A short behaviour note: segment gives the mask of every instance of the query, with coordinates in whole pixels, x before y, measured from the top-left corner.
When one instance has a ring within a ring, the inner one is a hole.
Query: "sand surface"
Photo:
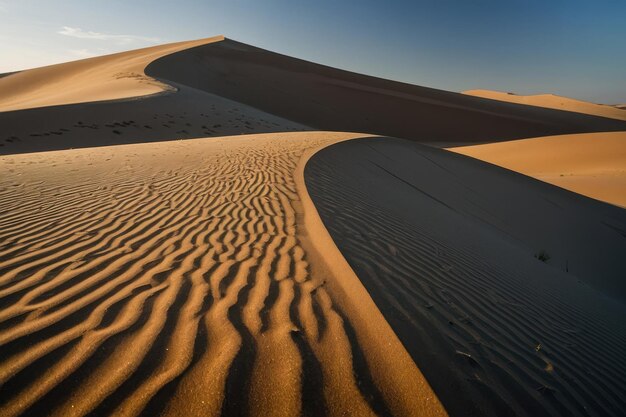
[[[82,415],[86,413],[135,415],[142,411],[152,415],[299,415],[318,415],[324,410],[330,415],[446,415],[437,399],[368,296],[356,298],[339,294],[338,279],[358,294],[359,280],[354,276],[333,277],[332,265],[326,266],[306,249],[319,233],[307,234],[294,173],[303,151],[355,135],[322,133],[291,134],[235,137],[6,156],[0,159],[0,242],[1,290],[0,377],[3,387],[1,415]]]
[[[626,378],[624,317],[626,313],[626,267],[622,259],[626,249],[626,211],[473,159],[397,139],[359,139],[333,145],[315,154],[306,167],[305,176],[308,190],[333,239],[434,389],[451,416],[481,416],[622,415],[626,405],[623,394]],[[544,263],[536,257],[541,251],[550,257]]]
[[[168,44],[71,62],[22,71],[0,78],[0,112],[38,107],[136,97],[173,90],[171,86],[160,82],[146,75],[143,70],[149,63],[160,57],[184,49],[204,44],[223,40],[222,36],[205,39]]]
[[[492,100],[389,81],[329,68],[219,37],[150,48],[10,74],[0,78],[0,415],[255,415],[356,416],[585,414],[611,415],[624,408],[623,330],[626,222],[623,210],[462,155],[391,139],[361,139],[370,132],[438,143],[492,141],[568,133],[626,131],[624,121]],[[608,172],[622,165],[616,138],[591,152],[590,164]],[[546,147],[564,168],[571,152],[560,152],[557,145]],[[551,257],[545,264],[534,257],[545,252]]]
[[[620,120],[626,121],[626,111],[619,105],[613,106],[588,102],[551,94],[521,95],[489,90],[467,90],[463,94],[507,102],[554,109],[580,113],[593,115]]]
[[[424,141],[444,143],[489,142],[536,136],[597,131],[626,131],[626,122],[580,114],[507,103],[390,81],[343,71],[270,52],[221,37],[165,45],[15,73],[0,79],[0,154],[5,154],[241,134],[311,130],[366,132],[389,135]]]
[[[498,143],[451,148],[452,151],[495,164],[587,196],[626,208],[626,132],[605,133],[568,135],[529,139]]]
[[[302,124],[321,130],[365,132],[418,140],[456,142],[494,141],[559,134],[604,131],[626,130],[626,122],[575,113],[502,102],[377,78],[340,70],[278,54],[228,39],[166,55],[147,66],[146,73],[151,76],[187,85],[225,97]]]
[[[83,103],[0,113],[0,123],[5,129],[0,134],[0,154],[10,154],[134,143],[177,140],[200,137],[237,135],[255,133],[311,130],[309,127],[269,114],[240,103],[181,85],[177,85],[178,91],[172,94],[155,95],[137,99]]]

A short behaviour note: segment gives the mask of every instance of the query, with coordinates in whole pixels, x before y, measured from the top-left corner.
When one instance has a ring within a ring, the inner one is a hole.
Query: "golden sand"
[[[489,162],[524,174],[586,196],[620,206],[626,207],[626,132],[599,133],[555,136],[479,145],[451,148],[449,150]]]
[[[0,345],[24,344],[22,348],[2,356],[0,379],[5,384],[21,374],[28,381],[6,395],[2,415],[18,415],[31,407],[49,407],[49,415],[80,415],[91,412],[136,415],[156,402],[166,415],[220,415],[243,409],[254,415],[297,415],[318,403],[332,415],[376,415],[382,407],[397,415],[446,415],[436,397],[349,267],[337,267],[333,257],[314,253],[317,246],[327,254],[333,249],[313,242],[320,238],[331,241],[309,204],[301,200],[306,193],[293,176],[304,152],[356,135],[340,133],[299,133],[244,136],[6,156],[1,159],[0,207],[1,300],[16,297],[1,313]],[[67,353],[54,359],[45,359],[60,348]],[[63,385],[63,395],[51,397],[51,391]],[[176,388],[163,395],[162,389],[173,382]],[[33,365],[44,359],[46,367]]]
[[[524,95],[488,90],[470,90],[463,93],[468,95],[496,100],[533,106],[587,114],[620,120],[626,120],[626,111],[617,105],[615,106],[593,103],[561,96],[550,94]]]

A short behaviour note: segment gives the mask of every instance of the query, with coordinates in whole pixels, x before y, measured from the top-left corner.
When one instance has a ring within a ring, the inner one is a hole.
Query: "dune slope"
[[[188,49],[157,59],[146,68],[146,73],[154,77],[187,85],[238,101],[294,121],[323,130],[365,132],[420,140],[457,142],[492,141],[557,134],[602,131],[626,130],[626,122],[574,113],[501,102],[376,78],[340,70],[281,55],[231,40],[226,40]]]
[[[315,236],[307,232],[302,220],[306,216],[294,176],[300,157],[306,150],[356,136],[349,134],[303,133],[295,134],[258,135],[5,156],[0,159],[0,357],[1,415],[173,415],[399,415],[446,415],[436,397],[355,276],[334,276],[333,268],[310,249]],[[339,293],[346,285],[361,298]]]
[[[626,268],[622,260],[626,249],[626,211],[616,208],[474,159],[397,139],[381,138],[342,142],[320,151],[308,163],[305,171],[306,185],[331,236],[452,416],[478,416],[621,415],[625,409],[626,365],[623,359],[626,336],[623,320],[626,309]]]
[[[220,37],[160,46],[16,73],[0,78],[0,154],[7,154],[71,148],[240,134],[319,129],[337,131],[369,132],[431,142],[484,142],[567,133],[626,130],[626,122],[592,116],[501,102],[380,79],[330,68],[267,51]]]
[[[626,373],[620,356],[626,337],[618,319],[624,312],[624,239],[626,227],[623,211],[469,158],[392,139],[367,139],[336,145],[313,156],[314,150],[363,134],[302,131],[315,129],[371,132],[419,140],[454,142],[492,141],[561,133],[626,130],[624,121],[495,101],[384,80],[317,65],[218,37],[162,46],[11,74],[0,78],[0,262],[0,415],[390,415],[545,414],[614,414],[626,405],[621,397]],[[313,154],[306,179],[314,195],[311,201],[304,187],[304,163]],[[318,204],[335,243],[317,216],[313,203]],[[545,264],[534,258],[545,252],[551,257]]]
[[[311,130],[307,127],[207,92],[171,82],[163,83],[145,75],[143,67],[160,56],[197,45],[221,41],[222,36],[203,40],[164,45],[26,71],[11,75],[0,80],[0,110],[23,108],[15,111],[0,111],[0,154],[10,154],[133,143],[138,143],[199,137],[300,130]]]
[[[125,144],[187,139],[197,137],[219,136],[274,132],[312,130],[307,127],[215,95],[177,84],[178,91],[174,94],[166,94],[133,99],[55,106],[12,112],[0,113],[0,124],[4,129],[0,134],[0,154],[10,154]]]
[[[592,103],[551,94],[521,95],[489,90],[469,90],[462,93],[468,95],[502,101],[540,107],[549,108],[592,115],[626,121],[626,112],[618,106],[614,106]]]
[[[191,47],[223,40],[223,35],[211,38],[162,45],[109,55],[38,68],[14,73],[0,78],[0,112],[38,107],[136,97],[172,90],[171,86],[157,81],[144,73],[145,67],[157,58]]]
[[[620,206],[626,207],[626,132],[568,135],[529,139],[498,143],[451,148],[449,150],[491,163],[593,198]]]

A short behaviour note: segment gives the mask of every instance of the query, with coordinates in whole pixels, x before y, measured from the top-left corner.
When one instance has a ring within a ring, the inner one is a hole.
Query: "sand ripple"
[[[350,323],[324,286],[327,277],[312,274],[298,233],[298,195],[292,174],[303,150],[335,139],[316,135],[289,140],[283,137],[250,137],[125,146],[10,156],[0,160],[4,174],[0,180],[0,411],[2,415],[154,415],[330,415],[347,413],[353,415],[390,414],[389,407],[371,376]]]
[[[321,216],[333,238],[450,413],[455,416],[622,416],[625,409],[626,365],[625,359],[626,329],[623,324],[626,307],[619,298],[613,299],[589,286],[586,280],[600,286],[600,277],[622,283],[619,274],[624,244],[623,237],[606,229],[600,220],[608,218],[621,225],[626,218],[623,211],[457,155],[389,138],[348,141],[320,151],[306,165],[306,184]],[[584,255],[570,261],[569,272],[554,262],[543,263],[534,258],[518,229],[527,228],[526,219],[542,225],[544,235],[555,235],[576,245],[588,248]],[[592,263],[595,254],[589,246],[599,247],[612,263],[595,266],[595,273],[586,274],[582,268],[572,274],[574,261]],[[515,209],[505,210],[499,205],[502,200]],[[558,234],[548,229],[554,226],[559,228]],[[608,293],[620,297],[616,288]]]

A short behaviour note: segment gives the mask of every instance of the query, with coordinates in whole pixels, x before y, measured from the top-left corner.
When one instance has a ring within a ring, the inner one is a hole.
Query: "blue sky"
[[[456,91],[478,88],[494,89],[525,94],[547,92],[598,102],[626,103],[626,0],[421,0],[405,1],[251,0],[105,1],[83,0],[0,0],[0,73],[169,42],[207,37],[222,34],[233,39],[296,57],[359,72],[426,86]]]

